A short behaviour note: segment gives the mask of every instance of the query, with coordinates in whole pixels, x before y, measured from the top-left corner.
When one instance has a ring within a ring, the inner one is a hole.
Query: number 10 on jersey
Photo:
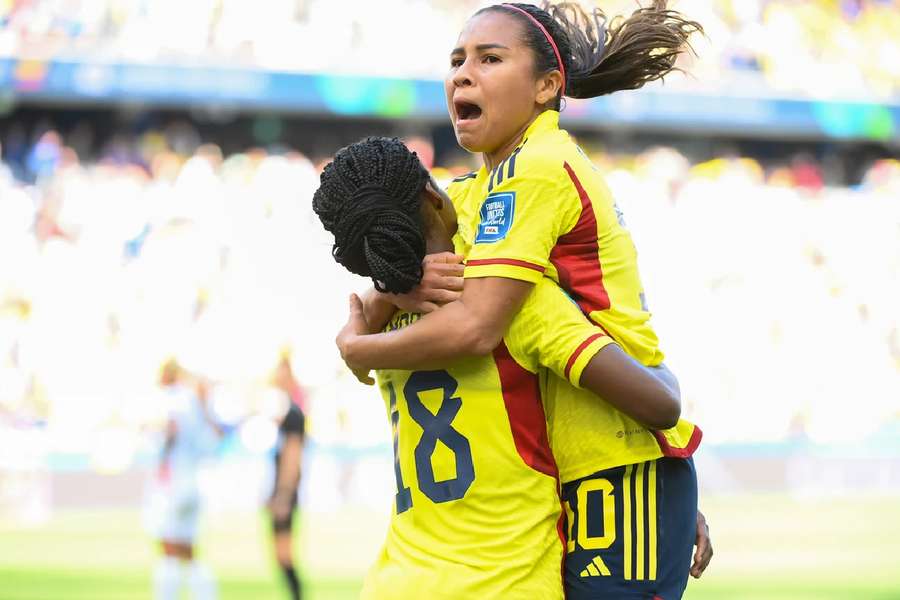
[[[455,396],[459,383],[445,370],[434,371],[418,371],[411,374],[403,389],[403,395],[410,417],[422,428],[423,432],[413,452],[419,490],[434,503],[441,503],[463,498],[474,480],[475,476],[471,449],[468,439],[453,427],[452,423],[462,407],[462,400]],[[396,502],[396,511],[399,515],[412,507],[412,496],[409,487],[404,484],[401,466],[400,427],[400,416],[396,392],[393,383],[389,382],[387,386],[389,395],[390,413],[393,437],[394,469],[397,487]],[[436,481],[432,459],[439,440],[454,454],[456,477],[442,481]],[[436,413],[432,413],[421,400],[421,393],[438,389],[443,395],[441,403]]]

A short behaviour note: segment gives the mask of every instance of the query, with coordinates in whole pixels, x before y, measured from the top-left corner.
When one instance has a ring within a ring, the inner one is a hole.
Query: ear
[[[537,82],[537,89],[536,102],[542,106],[554,100],[562,87],[562,75],[559,70],[554,70],[541,76]]]
[[[444,200],[442,194],[436,189],[436,185],[431,177],[429,177],[425,184],[424,191],[433,204],[436,210],[439,211],[443,210]]]

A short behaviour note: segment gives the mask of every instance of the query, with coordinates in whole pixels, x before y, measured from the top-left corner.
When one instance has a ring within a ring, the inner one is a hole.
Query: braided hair
[[[576,2],[551,3],[545,0],[541,7],[523,3],[511,4],[528,13],[545,28],[558,47],[566,75],[565,94],[573,98],[590,98],[613,93],[617,91],[638,89],[647,83],[659,79],[675,69],[676,58],[685,50],[692,50],[688,40],[693,33],[704,31],[699,23],[687,19],[676,11],[667,9],[667,0],[652,0],[649,6],[640,8],[626,18],[609,19],[598,7],[588,13]],[[523,15],[503,3],[482,8],[477,14],[502,11],[521,21],[525,44],[534,52],[536,73],[543,74],[560,68],[554,51],[544,34]],[[556,98],[554,109],[560,110],[561,94]]]
[[[352,273],[372,278],[376,289],[381,292],[406,293],[419,283],[423,274],[422,263],[426,249],[423,224],[420,210],[421,194],[430,176],[415,154],[396,138],[370,137],[339,150],[322,172],[320,186],[313,196],[313,208],[326,230],[332,233],[335,239],[332,251],[334,259]]]

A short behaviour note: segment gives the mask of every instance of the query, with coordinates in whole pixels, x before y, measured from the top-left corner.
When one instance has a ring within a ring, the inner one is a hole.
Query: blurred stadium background
[[[311,599],[352,599],[384,532],[393,486],[389,432],[378,395],[349,379],[332,344],[350,292],[366,286],[331,263],[329,242],[309,208],[319,168],[338,147],[369,134],[402,135],[444,181],[478,164],[456,147],[439,84],[452,43],[465,18],[484,3],[472,0],[0,0],[0,599],[148,599],[156,549],[141,523],[147,481],[158,452],[165,408],[155,383],[160,365],[168,355],[215,380],[215,411],[230,423],[260,410],[263,382],[285,348],[307,393],[309,437],[304,463],[302,528],[297,543]],[[669,362],[682,381],[686,414],[706,432],[696,463],[717,556],[702,580],[690,584],[686,598],[900,598],[900,3],[896,0],[683,0],[674,6],[703,23],[708,34],[665,84],[589,102],[568,101],[563,120],[605,172],[636,238],[647,292]],[[224,441],[203,474],[205,505],[200,551],[217,573],[223,598],[276,598],[281,594],[261,512],[274,432],[262,419],[249,419]],[[598,1],[609,14],[633,10],[632,1]]]

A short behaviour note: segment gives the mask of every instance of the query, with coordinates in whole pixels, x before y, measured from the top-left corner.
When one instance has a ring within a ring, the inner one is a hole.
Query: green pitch
[[[687,600],[795,600],[900,599],[900,515],[898,498],[875,499],[795,500],[782,497],[705,498],[703,507],[711,523],[716,556],[704,579],[689,584]],[[156,555],[153,545],[141,529],[139,512],[135,511],[73,512],[55,515],[50,521],[34,528],[0,519],[0,597],[4,600],[133,600],[150,598],[150,573]],[[367,563],[383,535],[384,520],[370,513],[350,510],[328,515],[305,515],[297,546],[305,564],[307,596],[313,600],[344,600],[355,598]],[[208,521],[203,530],[201,554],[216,572],[223,600],[284,598],[277,571],[271,565],[265,521],[255,515],[221,515]]]

